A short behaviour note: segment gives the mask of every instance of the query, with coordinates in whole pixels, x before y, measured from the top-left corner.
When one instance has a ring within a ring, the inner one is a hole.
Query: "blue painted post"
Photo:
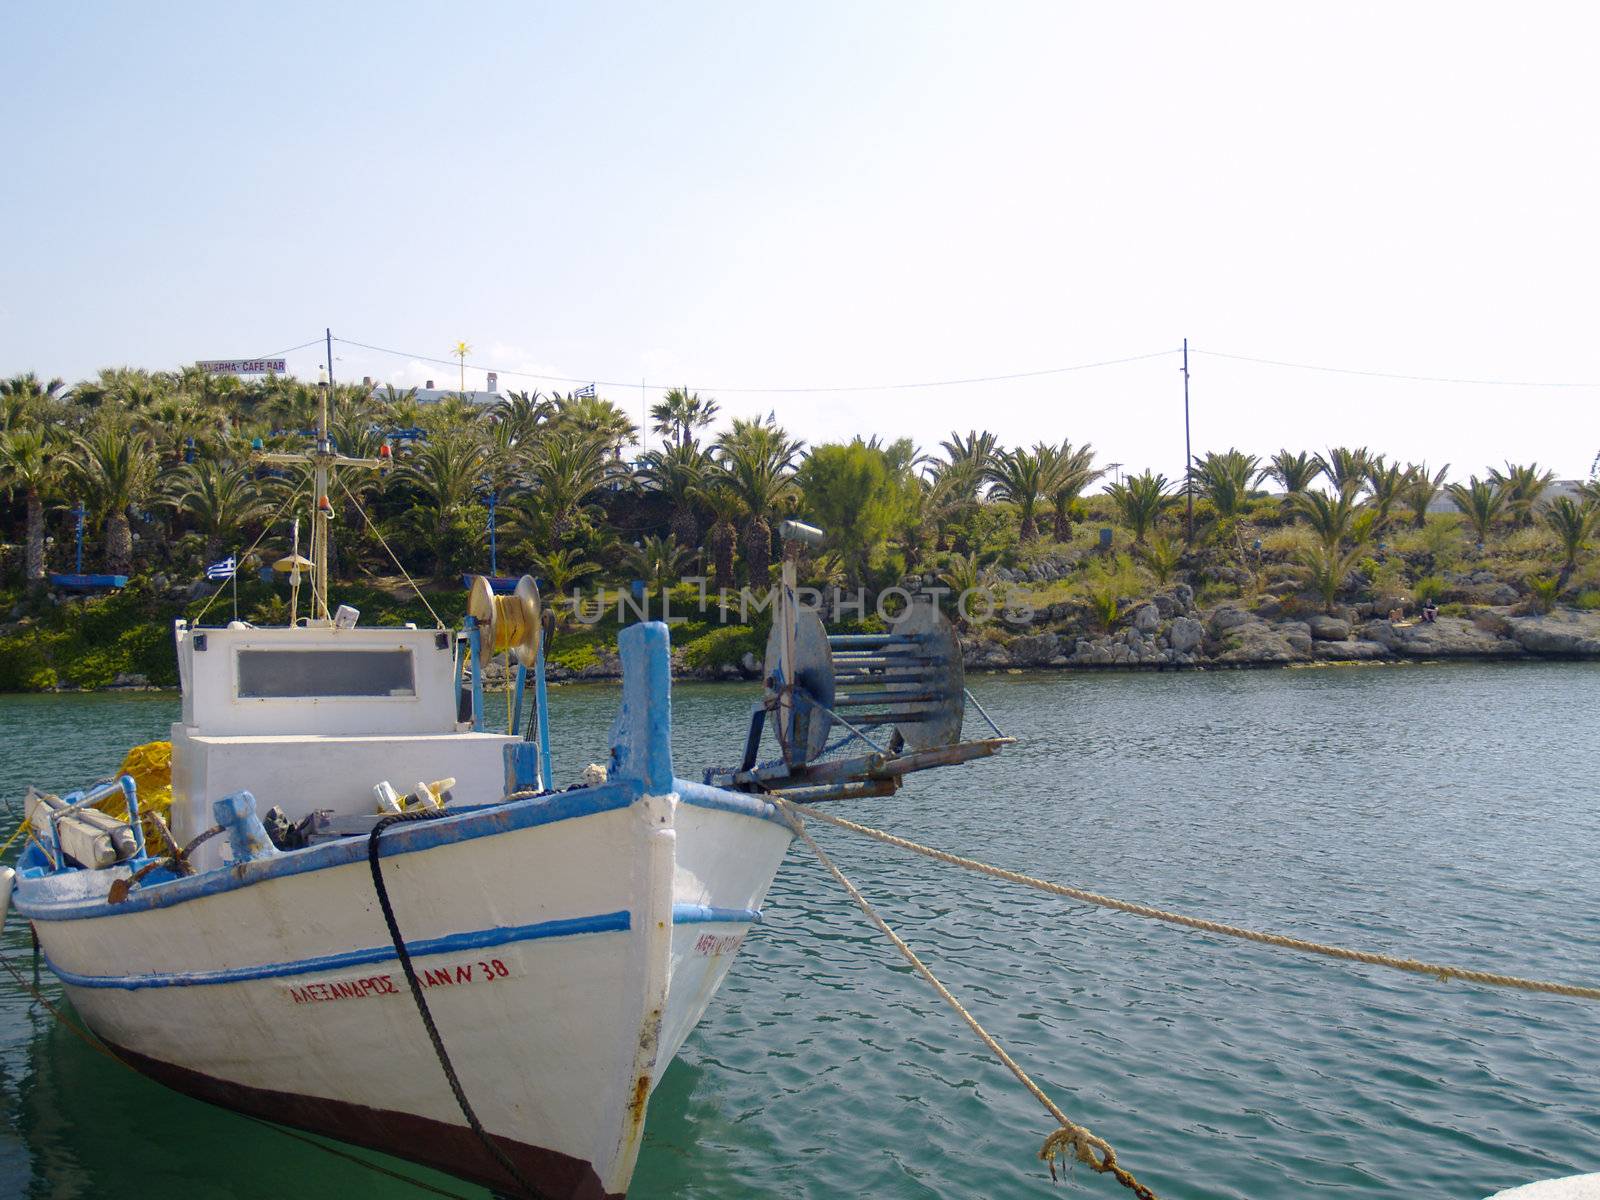
[[[512,723],[508,732],[515,734],[522,730],[522,717],[527,671],[526,667],[519,661],[516,668],[515,679]]]
[[[481,632],[476,619],[469,615],[466,619],[471,657],[471,682],[473,725],[474,731],[480,732],[484,730],[484,710]]]
[[[552,787],[553,773],[549,735],[548,702],[546,682],[544,648],[541,640],[535,663],[535,692],[540,750],[541,778],[546,789]]]
[[[544,790],[538,759],[538,747],[532,742],[507,742],[503,748],[504,782],[504,795],[508,797],[519,792],[531,792]]]
[[[76,518],[76,548],[75,573],[79,575],[83,574],[83,548],[86,512],[84,503],[80,500],[73,511]]]
[[[611,777],[637,780],[646,794],[662,795],[672,791],[674,781],[671,755],[670,648],[668,629],[663,622],[640,622],[621,629],[618,640],[623,672],[623,700],[612,731]]]
[[[129,825],[132,831],[138,856],[142,858],[146,855],[146,848],[136,791],[136,784],[133,778],[124,773],[118,781],[124,796],[128,814]]]
[[[272,843],[256,811],[256,802],[253,794],[245,789],[217,800],[213,804],[214,820],[227,831],[234,865],[274,856],[280,852]]]

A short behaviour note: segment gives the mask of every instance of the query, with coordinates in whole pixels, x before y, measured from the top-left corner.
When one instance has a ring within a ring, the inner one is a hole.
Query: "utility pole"
[[[1184,484],[1187,503],[1186,544],[1192,547],[1194,528],[1193,517],[1192,458],[1190,423],[1188,345],[1186,336],[1183,340],[1183,361],[1182,370],[1184,381],[1185,447],[1186,447]]]

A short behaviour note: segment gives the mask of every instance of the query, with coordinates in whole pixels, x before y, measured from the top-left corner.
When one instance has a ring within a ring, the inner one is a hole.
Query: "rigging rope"
[[[1435,977],[1442,982],[1454,980],[1586,1000],[1600,1000],[1600,987],[1570,984],[1526,978],[1341,947],[1246,928],[1130,902],[994,866],[943,851],[791,801],[768,797],[786,808],[876,840],[945,863],[1053,894],[1115,911],[1290,950]]]
[[[258,548],[273,525],[291,506],[309,480],[303,478],[301,483],[295,487],[283,504],[263,526],[260,534],[247,550],[235,558],[234,575],[243,567],[244,560]],[[231,576],[221,582],[202,607],[191,623],[196,627],[214,601],[235,577]]]
[[[1048,1136],[1039,1152],[1039,1158],[1049,1164],[1052,1180],[1057,1176],[1055,1160],[1073,1158],[1100,1173],[1110,1174],[1142,1200],[1158,1200],[1157,1195],[1119,1164],[1116,1152],[1110,1144],[1080,1124],[1074,1123],[881,917],[871,904],[814,840],[801,821],[791,818],[793,828],[878,930],[887,937],[918,974],[922,976],[1061,1126]],[[785,807],[810,814],[807,807],[784,802]]]
[[[239,1111],[237,1116],[264,1128],[309,1145],[326,1153],[431,1194],[454,1200],[468,1200],[466,1196],[436,1186],[326,1144],[302,1133]],[[66,1017],[61,1011],[43,992],[16,969],[9,956],[0,955],[0,963],[16,983],[46,1008],[57,1021],[92,1050],[131,1071],[139,1071],[91,1033]]]
[[[365,509],[342,480],[335,476],[335,481],[365,522],[368,529],[372,532],[391,559],[407,583],[411,587],[434,620],[438,629],[445,629],[446,625],[433,608],[420,588],[406,571]]]

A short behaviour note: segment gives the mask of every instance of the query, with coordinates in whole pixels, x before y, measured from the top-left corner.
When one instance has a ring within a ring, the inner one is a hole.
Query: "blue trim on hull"
[[[702,783],[679,778],[673,781],[673,787],[683,803],[696,807],[718,810],[768,821],[792,830],[788,820],[780,809],[768,799],[752,794],[735,792]]]
[[[673,922],[674,926],[710,923],[734,923],[757,924],[763,921],[763,913],[758,909],[727,908],[683,903],[675,903],[673,907]]]
[[[353,837],[135,890],[123,903],[113,906],[100,899],[33,902],[27,894],[45,880],[20,880],[13,901],[14,910],[28,919],[45,921],[96,918],[150,910],[237,889],[270,879],[357,863],[365,864],[367,843],[364,837]],[[384,835],[384,859],[455,843],[626,808],[640,795],[637,784],[629,780],[611,783],[469,811],[432,821],[398,825]],[[115,875],[104,874],[107,889]]]
[[[49,966],[65,984],[87,988],[110,988],[128,990],[151,988],[209,986],[342,970],[397,959],[393,945],[387,945],[292,961],[210,971],[107,976],[85,975],[63,969],[52,961]],[[632,926],[629,912],[624,911],[518,926],[500,927],[407,942],[407,948],[414,958],[489,948],[518,942],[596,933],[625,932]]]

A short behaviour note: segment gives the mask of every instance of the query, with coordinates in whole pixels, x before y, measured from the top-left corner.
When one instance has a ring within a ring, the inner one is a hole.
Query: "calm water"
[[[980,699],[1023,744],[998,760],[917,780],[898,798],[849,805],[851,814],[951,849],[1102,891],[1305,936],[1523,974],[1600,981],[1600,812],[1595,805],[1600,668],[1575,665],[1444,666],[1191,675],[987,677],[974,681]],[[1124,1162],[1165,1197],[1474,1196],[1533,1178],[1600,1168],[1600,1005],[1437,983],[1258,949],[1012,889],[822,828],[817,835],[892,921],[1065,1107],[1118,1147]],[[635,1197],[1005,1197],[1055,1194],[1033,1156],[1050,1123],[870,928],[803,850],[793,850],[724,990],[654,1096]],[[89,1051],[0,978],[0,1194],[39,1197],[411,1197],[421,1194],[147,1082]],[[161,735],[177,704],[171,696],[0,698],[0,792],[15,797],[27,779],[65,786],[114,767],[125,745]],[[683,686],[677,693],[679,772],[734,755],[750,696],[745,689]],[[558,691],[558,774],[599,758],[616,692],[589,686]],[[1073,1193],[1126,1194],[1079,1168]],[[27,959],[26,930],[13,921],[3,937],[8,954]],[[463,1196],[483,1193],[430,1175]]]

